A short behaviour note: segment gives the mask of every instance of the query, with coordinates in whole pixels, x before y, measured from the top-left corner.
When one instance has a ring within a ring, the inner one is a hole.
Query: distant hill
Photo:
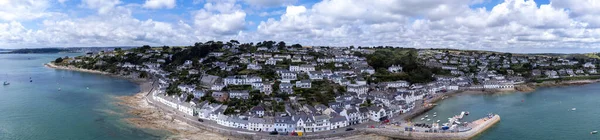
[[[17,53],[21,54],[34,53],[55,53],[64,52],[68,52],[70,51],[66,49],[52,48],[36,48],[34,49],[18,49],[10,51],[9,53]]]

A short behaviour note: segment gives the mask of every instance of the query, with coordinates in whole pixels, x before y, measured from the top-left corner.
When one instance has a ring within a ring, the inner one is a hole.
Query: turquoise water
[[[578,86],[542,88],[532,93],[518,93],[498,95],[463,95],[446,99],[446,100],[439,102],[439,105],[427,113],[431,117],[434,111],[439,115],[434,119],[443,122],[447,122],[447,118],[458,114],[462,111],[469,111],[470,115],[466,117],[466,121],[472,121],[480,118],[489,113],[498,113],[501,117],[501,121],[490,129],[474,139],[489,140],[530,140],[534,139],[553,140],[578,139],[576,140],[591,139],[600,139],[600,135],[591,135],[590,132],[596,130],[600,131],[600,83]],[[572,108],[576,108],[576,111],[571,111]]]
[[[46,68],[42,65],[60,56],[75,56],[80,54],[0,54],[0,83],[6,80],[12,83],[8,86],[0,87],[0,140],[31,140],[35,139],[54,140],[99,140],[158,139],[162,137],[158,131],[138,129],[133,127],[122,121],[123,118],[128,117],[123,108],[115,104],[114,96],[132,95],[140,90],[137,85],[128,81],[100,75]],[[29,82],[30,76],[33,82]]]

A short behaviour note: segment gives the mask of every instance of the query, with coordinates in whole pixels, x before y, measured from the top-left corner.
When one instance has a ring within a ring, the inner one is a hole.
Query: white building
[[[338,115],[334,115],[334,117],[333,117],[329,120],[330,124],[330,128],[329,129],[331,130],[341,128],[348,126],[348,120],[343,116]]]
[[[324,77],[322,72],[320,71],[309,71],[308,74],[310,79],[313,80],[323,80]]]
[[[407,87],[411,84],[409,82],[400,80],[401,81],[385,82],[384,83],[387,89],[388,88],[396,88]]]
[[[258,64],[248,64],[247,67],[247,69],[254,70],[261,70],[262,68],[262,66]]]
[[[194,116],[194,106],[191,104],[187,102],[182,102],[178,104],[178,110],[188,115],[193,116]]]
[[[311,88],[311,81],[309,80],[299,80],[301,81],[296,81],[296,87],[299,88]]]
[[[403,69],[401,66],[395,65],[393,65],[389,67],[388,70],[388,71],[393,73],[402,72],[402,68]]]
[[[230,76],[226,78],[223,79],[224,83],[224,85],[250,85],[255,82],[262,82],[262,78],[254,76],[249,77],[245,75],[239,75],[237,76]]]
[[[283,71],[279,73],[281,78],[281,81],[285,82],[289,82],[293,80],[296,80],[297,78],[297,74],[290,71],[286,71],[288,70],[284,71]]]
[[[277,63],[278,62],[274,59],[269,59],[265,61],[265,65],[276,65]]]
[[[315,67],[311,65],[299,65],[301,66],[290,65],[289,68],[290,71],[293,72],[304,72],[315,71]]]
[[[231,90],[233,91],[229,91],[229,98],[245,99],[248,99],[249,97],[249,92],[244,90]]]
[[[347,91],[350,92],[354,92],[358,94],[365,94],[367,93],[369,89],[367,85],[350,84],[349,83],[346,87]]]

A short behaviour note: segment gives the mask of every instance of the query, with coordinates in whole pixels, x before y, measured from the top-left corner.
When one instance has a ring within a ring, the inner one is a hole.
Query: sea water
[[[103,75],[47,68],[42,65],[62,56],[76,56],[80,54],[59,53],[61,54],[0,54],[0,82],[9,81],[10,85],[0,87],[0,140],[78,140],[97,140],[158,139],[163,138],[166,133],[162,131],[136,128],[127,123],[122,119],[133,116],[128,115],[123,107],[116,104],[117,100],[113,97],[132,95],[140,91],[139,87],[134,83],[125,80]]]
[[[424,122],[419,119],[428,114],[432,121],[441,120],[440,124],[448,122],[448,118],[459,114],[463,111],[467,111],[471,113],[463,119],[465,121],[472,121],[483,117],[490,112],[501,115],[501,121],[474,139],[485,140],[531,140],[535,139],[546,140],[562,140],[571,139],[575,140],[592,139],[600,139],[600,134],[593,135],[589,132],[596,130],[600,131],[600,83],[586,85],[576,86],[541,88],[534,92],[526,93],[494,94],[496,95],[476,94],[462,95],[449,98],[439,102],[436,107],[424,114],[415,118],[413,122]],[[437,112],[437,117],[431,118],[434,112]],[[575,111],[570,110],[576,107]]]

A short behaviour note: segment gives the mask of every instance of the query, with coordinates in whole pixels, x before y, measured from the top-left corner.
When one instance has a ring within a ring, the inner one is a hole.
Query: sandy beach
[[[141,128],[145,128],[162,130],[166,130],[174,134],[170,136],[166,139],[179,140],[196,140],[201,139],[220,140],[231,139],[224,136],[199,129],[181,121],[177,120],[169,113],[163,111],[149,104],[145,97],[148,92],[152,87],[151,82],[140,82],[141,91],[133,96],[127,96],[115,97],[122,101],[118,104],[120,104],[128,107],[128,112],[138,117],[130,118],[126,118],[125,121],[133,125]]]

